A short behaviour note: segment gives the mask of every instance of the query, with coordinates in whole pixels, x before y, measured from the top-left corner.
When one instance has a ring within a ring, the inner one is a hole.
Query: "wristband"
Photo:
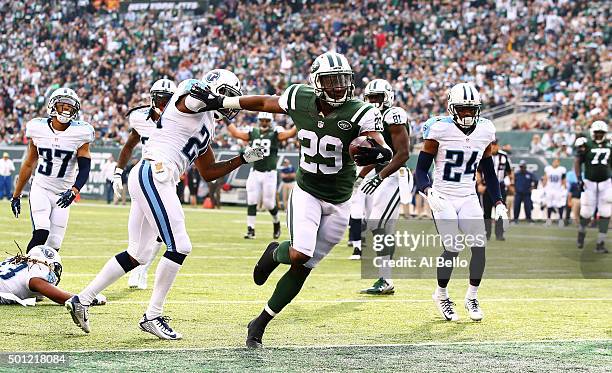
[[[116,167],[114,172],[115,174],[119,174],[119,175],[123,174],[124,170],[118,167]]]
[[[242,109],[242,108],[240,104],[240,98],[241,97],[238,96],[234,97],[225,97],[223,98],[223,102],[222,104],[223,108],[234,109]]]

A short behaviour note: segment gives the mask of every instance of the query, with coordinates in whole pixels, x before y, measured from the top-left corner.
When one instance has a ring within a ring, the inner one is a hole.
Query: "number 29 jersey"
[[[165,108],[155,129],[150,132],[150,136],[143,149],[143,158],[163,162],[166,167],[170,167],[174,181],[178,183],[178,177],[184,173],[188,167],[201,155],[205,153],[209,146],[211,139],[214,135],[215,120],[213,112],[203,112],[192,114],[180,112],[176,107],[176,103],[180,97],[186,95],[194,84],[201,81],[194,79],[188,79],[181,83]]]
[[[71,188],[75,182],[77,165],[77,151],[81,146],[94,140],[94,128],[87,122],[73,120],[65,131],[53,130],[50,118],[35,118],[26,123],[26,137],[37,147],[38,159],[36,173],[33,180],[33,184],[55,193],[61,193]]]
[[[454,123],[451,116],[441,116],[431,118],[423,125],[423,140],[436,140],[439,144],[435,160],[433,180],[433,188],[444,195],[460,197],[475,194],[475,176],[477,168],[487,146],[495,140],[495,127],[490,120],[481,117],[476,124],[475,129],[468,135],[464,134]]]

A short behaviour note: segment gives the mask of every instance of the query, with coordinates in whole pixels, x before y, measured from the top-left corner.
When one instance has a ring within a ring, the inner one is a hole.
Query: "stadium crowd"
[[[153,81],[165,76],[177,81],[200,76],[212,68],[229,68],[242,78],[244,93],[279,94],[290,82],[307,82],[310,64],[315,56],[329,48],[345,54],[353,66],[358,95],[370,78],[385,78],[392,82],[400,105],[409,113],[414,141],[418,141],[420,126],[429,116],[445,113],[447,89],[452,82],[473,81],[482,93],[485,108],[515,101],[544,101],[557,103],[545,120],[516,123],[515,128],[551,130],[551,134],[581,132],[595,119],[610,120],[610,74],[612,70],[610,12],[610,1],[554,0],[517,1],[513,0],[448,2],[437,0],[429,2],[389,0],[333,1],[207,1],[209,8],[188,12],[177,10],[157,12],[122,12],[91,4],[88,0],[14,1],[0,0],[0,52],[3,58],[0,68],[0,144],[24,144],[24,125],[31,117],[44,115],[46,98],[55,87],[65,85],[75,89],[82,99],[82,118],[96,127],[96,144],[120,144],[127,138],[128,130],[124,115],[130,107],[147,103],[148,90]],[[240,147],[219,124],[215,146],[225,148]],[[254,123],[255,116],[241,113],[237,123]],[[277,124],[289,126],[284,116],[277,116]]]

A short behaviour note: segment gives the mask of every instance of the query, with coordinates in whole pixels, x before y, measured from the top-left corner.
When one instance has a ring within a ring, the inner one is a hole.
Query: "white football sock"
[[[247,215],[247,226],[254,229],[255,228],[256,216],[253,216]]]
[[[278,217],[278,213],[273,215],[271,213],[273,223],[275,223],[275,224],[280,222],[279,218]]]
[[[90,284],[78,294],[79,299],[82,304],[87,305],[91,304],[97,294],[115,282],[126,273],[118,262],[116,258],[112,256]]]
[[[153,254],[151,255],[151,259],[146,263],[142,265],[141,271],[143,271],[140,273],[146,273],[149,269],[160,250],[162,246],[163,242],[154,241],[153,248]]]
[[[353,241],[353,248],[358,248],[356,249],[361,250],[362,242],[363,241],[359,240],[357,241]]]
[[[478,286],[469,285],[466,294],[466,299],[477,299],[477,296]]]
[[[377,269],[379,269],[379,277],[384,278],[382,279],[389,280],[391,277],[391,268],[389,264],[390,256],[391,255],[385,255],[381,256],[381,262],[380,260],[381,266]]]
[[[162,257],[157,267],[155,275],[155,280],[152,294],[149,305],[146,311],[146,317],[150,320],[162,316],[163,308],[166,297],[181,267],[178,263],[176,263],[165,257]]]
[[[441,299],[448,299],[448,293],[447,288],[442,288],[438,286],[436,290],[436,295]]]

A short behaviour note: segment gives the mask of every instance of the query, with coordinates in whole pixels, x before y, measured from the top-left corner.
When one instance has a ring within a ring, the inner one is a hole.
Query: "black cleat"
[[[352,255],[349,258],[349,260],[360,260],[361,258],[362,252],[359,248],[355,247],[354,247]]]
[[[577,244],[577,248],[580,249],[581,249],[584,247],[584,243],[586,235],[586,232],[578,232]]]
[[[248,227],[248,231],[247,232],[244,236],[244,239],[255,239],[255,232],[254,228]]]
[[[601,243],[597,243],[597,245],[595,249],[594,250],[595,253],[602,254],[606,254],[610,252],[608,251],[606,247],[605,249],[604,242],[599,242]]]
[[[275,240],[279,238],[281,234],[281,227],[280,222],[276,222],[278,223],[273,223],[273,239],[275,239]]]
[[[274,250],[279,246],[279,242],[273,241],[267,247],[257,263],[254,268],[253,273],[253,277],[255,284],[260,286],[264,284],[267,280],[270,274],[275,270],[279,263],[274,260],[273,255]]]
[[[253,349],[263,348],[262,339],[263,334],[263,330],[261,330],[255,326],[256,319],[252,319],[247,326],[248,330],[246,341],[246,347]]]

